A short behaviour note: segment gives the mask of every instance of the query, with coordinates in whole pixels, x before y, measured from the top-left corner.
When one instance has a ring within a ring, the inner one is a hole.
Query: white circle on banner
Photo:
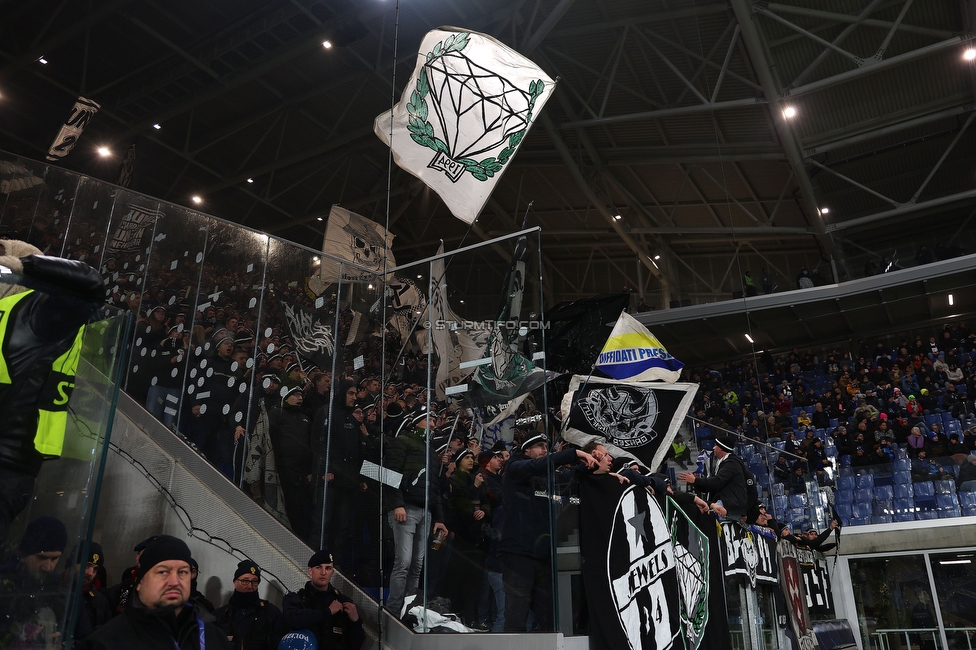
[[[201,348],[197,347],[193,349],[196,356],[200,356],[202,352]]]
[[[195,379],[197,374],[197,369],[193,368],[195,369],[191,369],[189,375],[191,379]]]
[[[211,346],[210,342],[208,342],[204,344],[204,350],[209,350]]]
[[[158,379],[156,376],[153,376],[150,383],[153,386],[157,385]]]
[[[273,329],[269,327],[265,329],[265,337],[271,337],[273,333]]]
[[[191,395],[192,395],[195,389],[195,386],[191,384],[187,386],[187,393]]]
[[[203,387],[205,381],[205,377],[201,377],[197,380],[197,384],[199,387]]]
[[[244,393],[245,393],[247,389],[247,385],[244,381],[239,384],[239,392],[243,394]]]
[[[288,389],[286,386],[282,386],[279,391],[281,397],[285,397],[286,393],[287,393]]]
[[[134,374],[138,372],[139,365],[134,365],[132,368],[133,375]]]
[[[232,372],[236,372],[239,366],[239,364],[237,361],[233,361],[231,365],[231,370]]]
[[[230,405],[226,404],[225,404],[222,409],[222,414],[225,415],[229,414],[230,410]]]
[[[145,330],[145,333],[150,334],[152,330],[151,326],[147,326]]]
[[[141,260],[141,255],[136,255],[134,259],[135,259],[136,263],[137,262]]]
[[[136,338],[135,345],[138,346],[142,345],[143,340],[142,337]]]
[[[249,369],[253,367],[254,363],[254,359],[252,358],[248,358],[245,363],[245,367]]]
[[[207,405],[202,403],[199,407],[199,411],[201,415],[205,414],[207,409]]]
[[[266,390],[268,389],[271,384],[271,382],[270,378],[265,378],[262,382],[262,387]]]
[[[242,412],[239,411],[235,413],[235,422],[239,423],[243,420],[243,416]]]
[[[140,356],[145,356],[147,352],[147,348],[143,347],[144,348],[140,348]]]
[[[206,377],[209,378],[213,376],[213,368],[207,368],[206,371]]]
[[[154,349],[153,349],[150,355],[153,358],[155,358],[157,353],[158,352]]]
[[[208,364],[208,363],[207,359],[202,359],[199,365],[201,369],[206,368]]]
[[[179,369],[178,368],[174,368],[171,373],[172,378],[176,378],[177,377],[179,373]]]
[[[275,351],[275,347],[274,343],[269,343],[267,346],[266,352],[267,354],[271,354]]]
[[[528,332],[528,328],[524,326],[520,327],[518,332],[519,336],[526,336]]]
[[[237,380],[233,377],[229,377],[227,382],[228,388],[233,388]]]

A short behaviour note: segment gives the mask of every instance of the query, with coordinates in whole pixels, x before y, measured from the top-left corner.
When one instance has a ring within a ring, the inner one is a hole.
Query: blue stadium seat
[[[894,484],[911,484],[912,482],[911,475],[909,471],[897,471],[893,473]]]
[[[941,418],[940,426],[942,427],[944,431],[948,433],[948,429],[951,423],[959,424],[952,415],[951,412],[945,411],[940,414]],[[941,395],[940,400],[941,402]]]
[[[701,449],[705,451],[710,451],[713,449],[715,442],[713,439],[700,439],[698,444]]]
[[[934,496],[935,492],[935,487],[933,483],[928,481],[914,483],[914,492],[917,497],[921,496],[926,497]]]
[[[872,509],[873,516],[893,515],[895,510],[893,503],[893,500],[879,500],[874,501]]]
[[[744,444],[738,446],[736,450],[737,455],[743,460],[750,461],[755,454],[755,447],[751,444]]]
[[[893,479],[892,472],[886,469],[880,468],[873,475],[873,479],[875,487],[885,485],[889,486],[893,484]]]
[[[840,456],[840,462],[842,468],[851,466],[851,456],[848,454],[844,454]]]
[[[857,488],[854,492],[854,503],[869,503],[873,500],[874,496],[874,492],[873,488]]]
[[[976,516],[976,505],[964,505],[961,509],[964,516]]]
[[[939,515],[938,511],[934,510],[925,510],[916,512],[916,518],[919,520],[929,520],[938,519]]]
[[[777,440],[771,443],[776,450],[781,451],[785,450],[785,441],[781,440]]]
[[[776,518],[781,519],[784,517],[788,507],[788,501],[786,496],[780,495],[774,495],[772,498],[774,513]]]
[[[893,498],[894,494],[893,490],[893,486],[889,485],[884,485],[882,486],[876,486],[874,491],[874,495],[877,500],[889,500]]]
[[[706,426],[699,426],[696,430],[696,437],[700,440],[705,439],[713,437],[712,436],[710,428]]]
[[[781,483],[773,483],[771,486],[771,493],[775,496],[785,496],[785,486]]]
[[[790,507],[788,511],[788,519],[791,521],[801,521],[806,518],[807,514],[805,508],[794,508]]]
[[[911,498],[895,498],[893,501],[893,506],[896,514],[901,513],[907,513],[912,514],[915,510],[914,500]]]
[[[835,494],[835,502],[839,504],[842,503],[849,504],[854,502],[853,490],[838,490]]]
[[[892,463],[892,467],[893,471],[897,472],[902,471],[910,471],[911,467],[911,463],[907,458],[905,459],[897,458]]]
[[[835,507],[837,513],[841,519],[841,524],[847,526],[852,516],[852,505],[849,503],[838,503]]]
[[[913,487],[911,483],[898,483],[893,486],[893,496],[896,498],[912,498],[914,495]],[[974,501],[974,505],[976,505],[976,501]]]
[[[936,494],[955,494],[955,485],[953,481],[949,480],[939,480],[934,482],[934,488]]]
[[[874,484],[874,475],[867,473],[863,473],[861,474],[857,474],[855,478],[855,484],[857,488],[873,488]]]
[[[885,515],[875,515],[871,517],[871,524],[885,524],[892,523],[893,519],[893,515],[887,514]]]
[[[940,509],[938,511],[938,518],[950,518],[961,517],[962,515],[961,509],[957,506],[953,507]]]
[[[957,494],[960,505],[964,507],[968,506],[972,506],[976,507],[976,492],[962,491]]]
[[[808,505],[807,498],[807,494],[793,494],[789,496],[789,504],[791,508],[804,508]]]
[[[852,506],[852,512],[854,519],[870,518],[872,515],[872,503],[854,503]]]
[[[837,478],[836,486],[838,490],[853,490],[855,486],[855,482],[853,476],[841,476]]]
[[[915,520],[915,514],[912,512],[897,512],[892,518],[894,522],[907,522]]]
[[[942,426],[942,422],[940,414],[928,414],[924,416],[924,420],[927,428],[930,428],[932,424],[937,424]]]
[[[839,426],[839,419],[835,418],[830,418],[829,421],[829,425],[831,430],[836,429],[837,426]]]
[[[935,495],[937,507],[941,508],[956,507],[960,505],[959,501],[955,492],[950,494],[937,494]]]

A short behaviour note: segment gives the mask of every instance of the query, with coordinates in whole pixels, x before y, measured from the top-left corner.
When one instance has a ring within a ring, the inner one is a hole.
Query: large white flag
[[[337,258],[355,263],[359,268],[348,265],[342,265],[341,274],[342,281],[365,282],[374,282],[379,280],[384,271],[384,254],[388,255],[385,269],[393,269],[396,265],[392,250],[394,235],[387,232],[383,226],[371,220],[343,208],[334,205],[331,209],[321,252]],[[320,279],[325,282],[337,282],[340,278],[340,264],[332,259],[323,257],[320,264]]]
[[[531,61],[490,36],[453,27],[442,27],[428,33],[422,41],[415,69],[394,109],[377,116],[373,130],[389,146],[392,129],[392,153],[397,164],[435,190],[456,217],[470,224],[476,219],[509,161],[554,89],[554,81]]]

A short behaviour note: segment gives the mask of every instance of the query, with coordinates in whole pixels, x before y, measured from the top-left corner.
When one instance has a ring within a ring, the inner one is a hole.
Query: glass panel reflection
[[[929,556],[933,579],[950,650],[969,650],[972,646],[976,632],[976,564],[976,553],[968,552],[956,552]]]
[[[898,648],[918,647],[924,650],[935,650],[940,647],[937,620],[924,559],[922,554],[892,558],[875,558],[851,560],[849,564],[859,627],[864,647],[879,645],[890,650]]]

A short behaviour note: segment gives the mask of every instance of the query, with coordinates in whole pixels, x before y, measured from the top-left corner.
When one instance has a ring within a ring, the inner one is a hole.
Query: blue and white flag
[[[421,44],[416,65],[397,106],[375,118],[374,133],[389,146],[397,164],[433,189],[456,217],[470,224],[476,219],[510,160],[515,154],[537,115],[553,91],[555,82],[530,60],[490,36],[453,27],[443,27],[428,32]]]
[[[636,381],[662,381],[673,383],[679,379],[683,363],[674,358],[644,325],[625,312],[621,312],[611,334],[597,360],[596,368],[614,379]]]

